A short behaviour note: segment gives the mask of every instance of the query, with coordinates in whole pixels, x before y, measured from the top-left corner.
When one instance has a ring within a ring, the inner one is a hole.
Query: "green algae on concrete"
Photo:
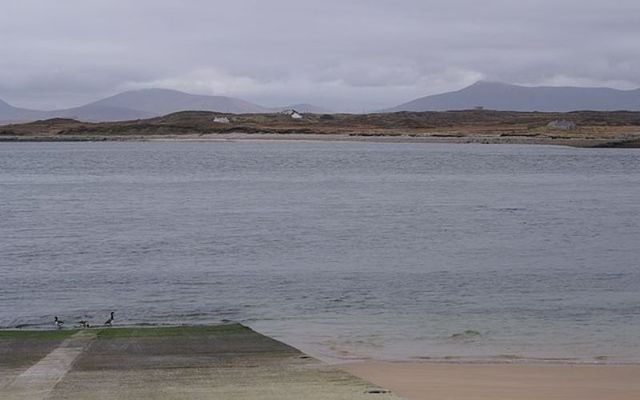
[[[77,330],[66,329],[48,330],[19,330],[0,330],[0,340],[21,340],[28,339],[51,340],[63,340],[73,335]]]
[[[17,329],[5,330],[0,330],[0,340],[15,339],[20,339],[62,340],[70,337],[79,331],[94,330],[99,338],[147,337],[175,336],[184,335],[221,335],[245,333],[246,334],[255,332],[249,328],[240,324],[221,324],[223,325],[169,326],[146,326],[124,327],[99,327],[84,329],[26,330]]]
[[[249,328],[240,324],[225,324],[223,325],[182,326],[160,326],[138,327],[124,327],[104,328],[98,329],[98,338],[147,337],[159,337],[189,335],[225,335],[243,333],[252,333],[253,331]]]

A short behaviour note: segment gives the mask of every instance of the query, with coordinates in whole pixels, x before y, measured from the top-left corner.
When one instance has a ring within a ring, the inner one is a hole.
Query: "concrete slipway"
[[[139,328],[135,327],[45,331],[0,331],[0,396],[3,400],[44,399],[265,399],[313,399],[387,400],[399,398],[342,371],[311,358],[291,347],[237,324],[215,326]]]

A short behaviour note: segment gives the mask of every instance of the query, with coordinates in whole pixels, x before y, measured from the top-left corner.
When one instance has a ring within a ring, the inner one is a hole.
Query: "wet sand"
[[[342,365],[343,370],[391,390],[399,395],[411,400],[429,399],[434,400],[608,400],[640,400],[640,366],[612,365],[514,365],[480,364],[443,364],[416,362],[378,362],[372,361]]]

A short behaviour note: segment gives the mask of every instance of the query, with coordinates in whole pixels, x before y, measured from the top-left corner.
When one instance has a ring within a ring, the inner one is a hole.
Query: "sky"
[[[335,111],[369,111],[393,106],[422,96],[460,89],[481,79],[527,85],[576,86],[605,86],[625,89],[640,88],[640,0],[579,1],[575,0],[449,0],[445,1],[417,0],[226,0],[0,0],[0,98],[19,107],[50,109],[76,106],[127,90],[154,87],[177,89],[191,93],[234,96],[269,107],[307,102]]]

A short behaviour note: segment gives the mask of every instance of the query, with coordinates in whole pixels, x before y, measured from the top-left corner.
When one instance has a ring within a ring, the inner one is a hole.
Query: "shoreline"
[[[622,360],[613,356],[584,357],[522,356],[511,354],[501,354],[481,356],[463,355],[431,357],[426,356],[412,357],[391,357],[387,354],[379,354],[342,356],[327,349],[319,350],[317,346],[309,346],[302,342],[289,340],[276,335],[264,334],[288,346],[298,349],[308,355],[329,365],[344,366],[355,364],[379,363],[392,365],[401,364],[453,365],[466,366],[522,366],[555,367],[590,366],[605,367],[609,366],[630,367],[640,367],[640,359]],[[54,330],[47,327],[30,326],[24,328],[14,327],[0,327],[0,340],[3,336],[20,335],[55,334],[63,336],[68,333],[80,330],[91,331],[96,331],[104,329],[101,325],[84,329],[78,326]],[[117,327],[121,329],[158,329],[205,328],[212,325],[208,324],[124,324]],[[263,332],[256,328],[255,332]],[[224,325],[229,323],[215,323]],[[248,325],[247,329],[254,329]]]
[[[269,398],[292,399],[303,397],[311,399],[369,399],[373,395],[381,399],[426,400],[436,398],[458,400],[602,400],[634,400],[640,397],[640,365],[574,365],[466,363],[462,364],[427,361],[364,361],[336,364],[324,363],[287,344],[238,324],[191,326],[120,326],[109,328],[42,330],[0,330],[0,373],[0,382],[9,398],[34,398],[37,393],[45,393],[53,398],[80,398],[101,399],[116,396],[165,399],[178,391],[186,391],[199,398],[224,398],[234,396],[250,399],[264,398],[267,386]]]
[[[85,122],[72,119],[58,118],[0,126],[0,141],[82,141],[179,139],[184,140],[207,140],[256,138],[274,140],[312,140],[396,142],[492,143],[565,145],[579,147],[640,147],[640,112],[613,112],[581,111],[566,113],[517,112],[482,110],[464,110],[460,111],[378,113],[368,114],[305,114],[304,118],[294,121],[286,114],[225,114],[202,111],[185,111],[147,119],[109,122]],[[554,126],[559,121],[568,121],[570,126],[566,128]],[[219,116],[224,116],[229,120],[225,123],[215,122]]]
[[[17,136],[0,135],[0,143],[35,143],[58,142],[199,142],[216,143],[251,142],[324,142],[381,143],[428,144],[476,144],[509,145],[564,146],[579,148],[640,148],[640,135],[618,139],[570,138],[557,138],[528,136],[478,135],[472,134],[463,136],[457,135],[436,135],[418,136],[409,134],[405,135],[329,134],[303,133],[235,133],[195,134],[165,135],[108,135],[103,136],[91,135],[39,136],[35,135]]]
[[[365,363],[404,364],[452,365],[467,366],[535,366],[542,367],[546,366],[569,367],[589,366],[602,367],[612,366],[629,367],[636,367],[640,368],[640,360],[627,361],[623,361],[604,359],[603,360],[552,358],[520,357],[516,357],[512,358],[508,357],[501,358],[501,356],[481,358],[448,357],[440,358],[421,358],[405,359],[399,358],[397,359],[368,357],[345,359],[321,357],[309,352],[315,357],[333,365],[345,365]]]
[[[617,366],[640,367],[640,359],[634,358],[624,359],[613,356],[581,357],[526,356],[510,355],[464,356],[466,355],[434,357],[390,357],[386,355],[373,354],[360,356],[355,355],[342,357],[337,354],[330,354],[326,352],[319,352],[295,342],[293,346],[301,349],[312,356],[332,365],[345,365],[363,363],[416,364],[472,366],[480,365],[501,366],[564,366],[568,367],[577,366]]]
[[[500,348],[488,345],[484,346],[478,343],[470,348],[468,344],[424,343],[406,343],[396,340],[385,340],[384,344],[365,346],[359,336],[341,336],[340,340],[327,336],[326,331],[321,337],[315,337],[307,331],[295,334],[287,333],[277,329],[271,329],[267,326],[257,324],[254,328],[303,351],[308,354],[329,364],[342,365],[365,362],[400,363],[425,363],[439,365],[527,365],[550,366],[640,366],[640,353],[635,346],[601,348],[596,350],[594,346],[603,347],[594,342],[592,348],[573,348],[565,349],[553,343],[526,349]]]
[[[290,347],[298,349],[306,354],[327,364],[337,366],[366,363],[401,364],[417,364],[475,366],[481,365],[494,366],[588,366],[619,366],[640,367],[640,358],[632,357],[625,359],[615,355],[585,356],[554,355],[545,353],[523,355],[502,353],[478,355],[466,355],[462,352],[455,355],[423,356],[408,357],[386,353],[382,351],[371,353],[367,355],[352,353],[350,349],[342,348],[342,353],[329,347],[319,346],[317,344],[280,336],[276,334],[265,332],[264,328],[247,325],[242,325],[248,329],[259,332]],[[63,336],[69,333],[80,330],[97,331],[105,329],[99,325],[84,329],[78,325],[53,330],[47,325],[29,324],[22,326],[6,326],[0,327],[0,339],[5,336],[14,336],[45,335],[50,334]],[[183,329],[188,328],[201,329],[213,326],[228,326],[236,324],[228,321],[197,324],[181,323],[162,323],[158,324],[144,323],[119,324],[117,329]]]

